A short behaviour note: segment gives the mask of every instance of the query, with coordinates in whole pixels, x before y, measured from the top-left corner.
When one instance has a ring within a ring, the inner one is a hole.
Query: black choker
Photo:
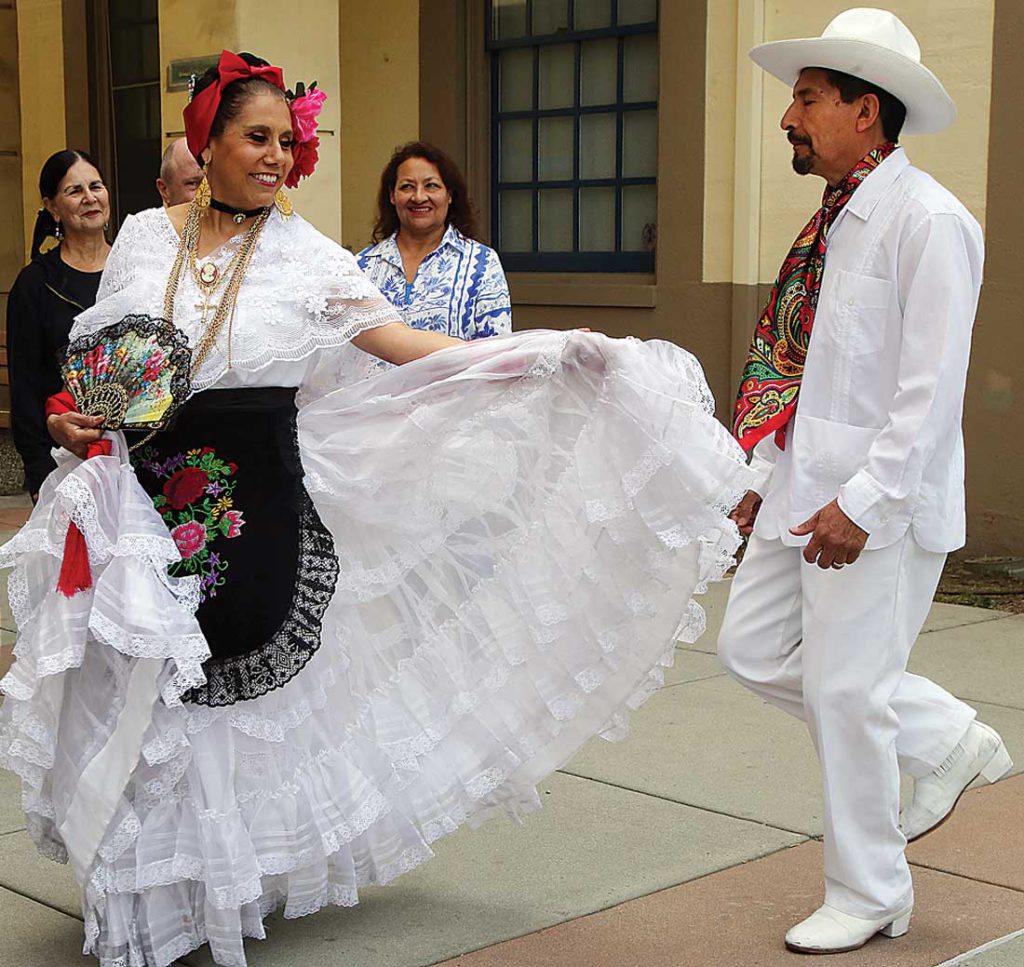
[[[266,209],[262,207],[249,210],[245,210],[234,207],[221,202],[211,196],[209,204],[211,208],[232,216],[235,223],[241,225],[248,218],[253,218],[263,213]]]

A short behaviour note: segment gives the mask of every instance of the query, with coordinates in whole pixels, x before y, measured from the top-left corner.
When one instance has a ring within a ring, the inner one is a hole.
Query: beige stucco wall
[[[0,126],[0,196],[5,200],[0,206],[0,297],[9,290],[23,264],[25,229],[23,217],[23,193],[22,168],[20,156],[21,144],[17,32],[15,11],[11,9],[0,9]]]
[[[998,0],[994,38],[992,105],[989,150],[989,204],[987,213],[985,281],[973,340],[965,410],[964,431],[967,445],[968,551],[988,554],[1024,556],[1024,510],[1019,496],[1024,475],[1024,452],[1015,430],[1024,401],[1024,328],[1021,324],[1020,273],[1021,230],[1020,207],[1016,202],[1020,160],[1024,149],[1024,20],[1017,0]]]
[[[159,0],[158,11],[161,76],[161,106],[164,147],[173,139],[183,134],[182,112],[188,101],[187,91],[166,91],[167,66],[170,61],[219,53],[220,49],[238,50],[238,30],[235,0],[224,0],[217,4],[209,4],[200,0]]]
[[[328,96],[319,118],[319,161],[315,174],[289,193],[296,210],[322,232],[337,241],[341,241],[342,211],[340,141],[338,135],[341,116],[339,49],[336,40],[339,34],[339,8],[336,0],[289,0],[286,17],[282,19],[279,12],[271,14],[264,0],[237,0],[239,46],[283,67],[286,86],[292,90],[299,79],[307,84],[315,80]]]
[[[420,102],[419,42],[419,0],[388,0],[385,16],[379,7],[358,0],[339,0],[341,30],[337,33],[340,53],[342,98],[341,127],[342,159],[341,182],[344,205],[342,243],[356,251],[368,243],[374,219],[376,193],[380,175],[395,146],[418,137]]]
[[[63,59],[52,54],[63,49],[63,16],[61,0],[19,0],[17,8],[17,27],[18,75],[23,81],[20,85],[21,189],[25,248],[30,245],[36,212],[40,204],[38,180],[42,165],[53,152],[66,147],[64,71]]]
[[[821,179],[795,176],[790,166],[791,150],[778,125],[791,97],[785,85],[771,77],[752,75],[747,65],[747,49],[756,42],[819,34],[833,16],[850,6],[849,0],[825,0],[811,8],[799,0],[708,0],[705,168],[704,273],[705,281],[771,282],[793,238],[820,202]],[[924,63],[938,75],[959,107],[958,121],[943,134],[903,138],[910,159],[951,189],[985,225],[994,0],[891,0],[885,5],[906,22],[921,44]],[[744,160],[738,156],[749,124],[760,141],[760,153]],[[754,233],[747,253],[756,265],[744,267],[744,259],[734,257],[744,229]],[[760,196],[749,217],[738,218],[755,194]],[[761,171],[751,184],[751,169]]]
[[[705,281],[733,281],[733,223],[737,190],[735,166],[736,156],[738,69],[743,65],[738,56],[739,9],[737,0],[709,0],[707,10],[707,56],[705,68],[704,217],[703,277]]]

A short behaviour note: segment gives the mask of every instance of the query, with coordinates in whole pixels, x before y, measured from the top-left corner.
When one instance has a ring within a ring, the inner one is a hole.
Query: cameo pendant
[[[203,286],[208,287],[212,287],[217,283],[219,276],[219,270],[216,265],[212,260],[206,260],[199,265],[198,272],[198,279]]]

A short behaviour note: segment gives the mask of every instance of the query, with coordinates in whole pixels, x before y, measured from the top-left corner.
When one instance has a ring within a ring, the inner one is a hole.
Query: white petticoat
[[[713,416],[712,401],[697,361],[676,346],[578,333],[530,332],[451,349],[327,396],[299,411],[299,433],[307,486],[336,543],[341,570],[316,655],[288,685],[255,700],[217,709],[180,703],[180,694],[200,681],[208,650],[193,615],[198,589],[165,573],[178,551],[129,465],[120,436],[113,455],[84,462],[65,454],[25,528],[0,551],[0,564],[14,566],[9,593],[20,633],[0,715],[0,764],[20,774],[31,835],[45,854],[62,861],[69,850],[82,884],[87,950],[107,965],[165,965],[207,941],[218,964],[245,965],[242,937],[263,937],[262,917],[280,904],[289,918],[356,901],[358,886],[387,882],[430,857],[432,840],[499,811],[519,815],[540,806],[534,786],[595,734],[624,737],[628,715],[660,685],[677,639],[693,641],[705,630],[702,610],[692,599],[729,566],[739,537],[726,516],[749,482],[742,452]],[[89,545],[95,588],[68,600],[54,590],[70,517],[82,528]]]

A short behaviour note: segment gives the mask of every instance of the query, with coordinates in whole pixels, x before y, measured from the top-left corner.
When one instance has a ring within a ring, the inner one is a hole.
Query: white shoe
[[[1003,777],[1012,767],[1012,761],[999,734],[988,726],[976,721],[969,726],[963,738],[940,766],[931,773],[915,781],[912,803],[900,813],[899,826],[908,842],[917,839],[938,826],[947,819],[970,783],[980,776],[992,783]]]
[[[785,936],[785,944],[788,949],[799,953],[816,954],[840,953],[858,949],[878,933],[891,938],[900,937],[908,931],[912,906],[894,915],[879,919],[864,919],[852,916],[828,905],[824,904],[808,918],[790,929]]]

